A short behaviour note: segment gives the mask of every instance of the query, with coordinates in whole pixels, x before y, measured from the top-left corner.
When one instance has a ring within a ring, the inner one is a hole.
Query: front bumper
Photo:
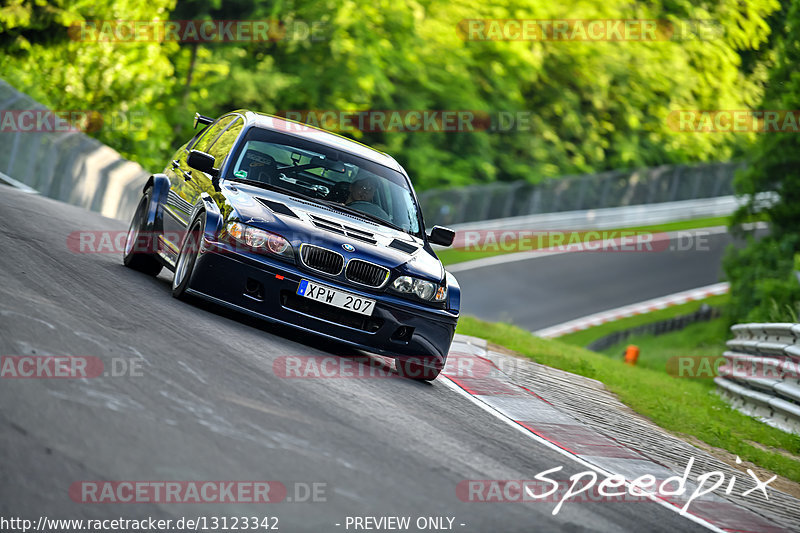
[[[430,365],[443,368],[455,331],[458,314],[444,309],[429,308],[383,292],[370,292],[300,269],[296,265],[268,256],[240,252],[224,243],[205,243],[196,261],[189,285],[189,293],[263,319],[311,332],[378,354],[394,357],[421,357]],[[295,295],[302,278],[375,300],[375,308],[370,318]]]

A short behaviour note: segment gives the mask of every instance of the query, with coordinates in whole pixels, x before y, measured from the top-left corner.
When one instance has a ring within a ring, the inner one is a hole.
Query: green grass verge
[[[684,355],[685,344],[691,345],[707,339],[707,335],[720,335],[719,340],[728,336],[719,332],[699,334],[688,329],[679,332],[685,339],[672,346],[668,337],[661,335],[657,342],[665,348],[648,363],[643,362],[650,356],[651,345],[642,342],[643,353],[640,357],[641,365],[630,366],[623,363],[619,354],[609,357],[555,340],[541,339],[522,329],[508,324],[485,322],[469,316],[460,318],[457,332],[477,336],[510,349],[539,363],[599,380],[625,404],[670,432],[693,436],[711,446],[718,447],[796,482],[800,482],[800,462],[784,455],[753,446],[748,441],[796,455],[800,454],[800,437],[782,432],[732,409],[716,394],[712,381],[671,377],[659,362],[674,355]],[[716,341],[698,349],[703,353],[715,355],[721,354],[721,345]],[[692,326],[720,327],[721,320]]]
[[[721,307],[727,304],[729,300],[729,294],[723,294],[670,307],[617,320],[558,337],[558,340],[567,344],[583,347],[600,338],[615,332],[659,321],[694,312],[704,304],[714,307]]]
[[[727,225],[729,221],[729,217],[711,217],[694,219],[647,226],[638,226],[634,227],[618,228],[618,230],[661,233],[662,232],[677,231]],[[459,249],[445,249],[436,253],[439,259],[446,265],[509,253],[512,251],[496,250],[480,250],[482,251]],[[535,246],[524,246],[524,250],[531,250],[539,248]],[[547,247],[559,243],[553,243],[545,242],[543,247]],[[615,231],[611,229],[600,231]]]
[[[725,340],[731,337],[727,328],[725,319],[719,319],[692,324],[681,330],[655,336],[651,334],[633,336],[622,342],[608,348],[599,353],[611,358],[619,357],[629,344],[633,344],[639,347],[640,351],[637,363],[638,367],[645,368],[659,372],[665,372],[669,360],[677,356],[700,356],[719,357],[726,349]],[[713,378],[697,380],[714,389]]]

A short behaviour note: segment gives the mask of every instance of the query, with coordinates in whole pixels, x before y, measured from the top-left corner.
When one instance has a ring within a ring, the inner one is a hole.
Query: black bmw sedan
[[[269,321],[278,322],[395,359],[399,374],[418,379],[433,380],[444,366],[459,315],[460,289],[454,277],[446,271],[430,245],[451,246],[455,232],[435,225],[427,234],[412,183],[404,170],[391,156],[327,131],[261,113],[241,109],[214,120],[197,114],[196,123],[204,128],[177,151],[162,173],[149,177],[129,229],[124,252],[124,265],[154,276],[165,266],[174,272],[172,291],[177,298],[199,297]]]

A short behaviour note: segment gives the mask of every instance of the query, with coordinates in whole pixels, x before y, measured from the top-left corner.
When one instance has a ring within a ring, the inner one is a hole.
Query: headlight
[[[269,232],[237,222],[229,222],[226,228],[229,235],[235,240],[248,246],[258,252],[267,252],[285,257],[289,259],[294,259],[292,248],[289,242],[283,237],[277,234]]]
[[[415,278],[408,276],[400,276],[392,283],[391,288],[399,293],[412,294],[423,300],[440,302],[445,300],[447,295],[447,290],[446,286],[439,286],[432,282]]]

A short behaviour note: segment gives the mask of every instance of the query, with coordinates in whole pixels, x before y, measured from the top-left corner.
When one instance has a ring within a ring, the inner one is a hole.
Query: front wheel
[[[123,257],[123,263],[128,267],[155,277],[162,270],[162,263],[155,257],[153,232],[146,229],[147,217],[152,195],[152,189],[148,188],[144,193],[138,205],[131,222],[126,239]]]
[[[417,380],[430,381],[436,379],[441,372],[442,368],[438,365],[432,366],[427,366],[423,364],[423,360],[417,357],[410,357],[406,358],[395,358],[395,364],[398,374],[404,377]]]
[[[195,220],[185,238],[181,247],[174,274],[172,286],[172,292],[173,296],[179,299],[186,299],[187,292],[199,251],[205,217],[204,213],[199,219]]]

